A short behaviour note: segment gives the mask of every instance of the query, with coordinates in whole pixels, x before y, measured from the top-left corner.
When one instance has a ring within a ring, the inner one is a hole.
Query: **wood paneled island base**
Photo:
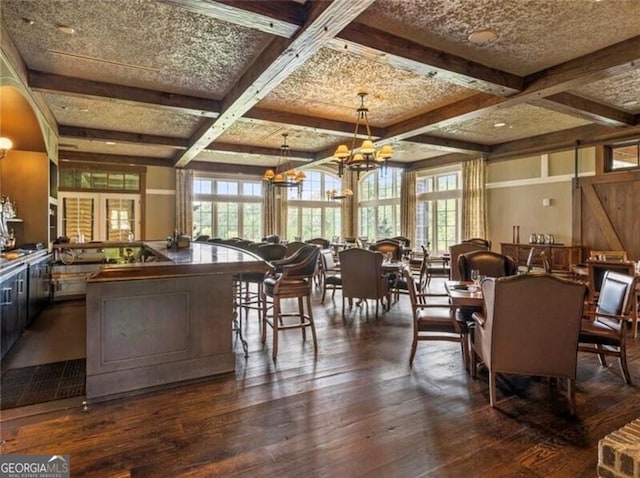
[[[88,401],[103,400],[134,392],[187,380],[197,379],[235,370],[235,358],[232,346],[232,324],[234,316],[233,277],[237,273],[266,271],[269,266],[257,256],[234,248],[204,244],[192,244],[189,249],[174,251],[162,249],[162,243],[147,243],[171,262],[105,268],[88,280],[86,301],[87,307],[87,358],[86,397]]]

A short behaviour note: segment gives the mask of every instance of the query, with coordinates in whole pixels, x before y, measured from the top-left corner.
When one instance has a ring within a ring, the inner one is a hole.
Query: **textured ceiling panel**
[[[459,0],[379,0],[359,17],[358,21],[433,48],[440,49],[513,74],[524,75],[564,62],[635,36],[640,35],[640,0]],[[468,35],[478,29],[495,29],[499,36],[494,42],[483,46],[475,45],[468,40]]]
[[[324,48],[261,101],[259,107],[302,114],[330,118],[335,120],[356,122],[356,109],[361,105],[357,93],[363,91],[369,93],[364,106],[369,108],[369,124],[383,127],[455,101],[468,97],[476,93],[472,90],[445,83],[427,76],[394,69],[389,65],[329,48]]]
[[[433,135],[490,145],[496,144],[523,138],[586,125],[590,123],[581,119],[535,106],[524,104],[502,109],[485,116],[449,125],[429,133]],[[505,123],[502,127],[493,126],[500,123]]]
[[[640,69],[628,73],[605,79],[579,88],[573,91],[578,95],[592,100],[596,102],[609,105],[626,111],[635,114],[640,114]]]
[[[234,79],[249,65],[269,41],[269,35],[190,12],[184,9],[148,0],[62,0],[36,1],[2,0],[2,17],[23,58],[32,69],[106,82],[217,99],[221,99],[234,83]],[[57,28],[60,24],[76,29],[73,35],[61,33]]]
[[[441,156],[443,151],[436,149],[432,146],[404,141],[393,144],[394,153],[392,161],[397,162],[411,162]]]
[[[60,141],[60,150],[79,151],[90,153],[108,154],[140,157],[140,156],[167,159],[172,158],[176,153],[176,149],[170,147],[125,143],[108,144],[104,141],[94,140],[89,140],[63,137]]]
[[[207,150],[200,152],[194,160],[207,162],[232,164],[248,166],[275,167],[278,163],[278,157],[262,155],[249,155],[241,153],[223,152],[212,152]]]
[[[247,119],[239,119],[218,138],[216,142],[278,148],[283,144],[282,133],[288,133],[287,142],[291,150],[315,152],[344,141],[344,137],[312,132],[307,129],[285,126],[281,124]]]
[[[171,112],[171,111],[105,100],[87,99],[63,95],[47,94],[46,92],[43,96],[49,105],[58,123],[64,125],[127,132],[170,136],[188,138],[198,125],[202,118]]]

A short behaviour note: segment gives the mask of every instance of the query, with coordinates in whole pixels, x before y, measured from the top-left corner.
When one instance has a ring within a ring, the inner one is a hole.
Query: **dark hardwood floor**
[[[245,359],[237,342],[236,373],[201,382],[92,405],[84,413],[80,399],[3,412],[1,424],[2,454],[71,454],[72,476],[147,477],[207,476],[344,477],[595,477],[598,439],[640,416],[638,387],[625,385],[616,362],[604,369],[591,354],[580,354],[577,389],[577,415],[569,416],[565,399],[543,380],[509,377],[498,380],[498,408],[490,409],[486,373],[473,381],[464,368],[457,343],[420,343],[412,370],[408,366],[411,320],[406,296],[376,321],[374,306],[369,306],[369,317],[359,308],[343,323],[339,291],[333,304],[329,298],[323,307],[314,297],[319,349],[316,357],[310,340],[303,344],[299,330],[282,333],[277,364],[271,361],[270,330],[266,348],[261,346],[256,315],[245,326],[250,356]],[[637,340],[629,339],[630,370],[635,383],[640,383],[640,347]],[[64,304],[57,304],[59,313],[64,313]]]

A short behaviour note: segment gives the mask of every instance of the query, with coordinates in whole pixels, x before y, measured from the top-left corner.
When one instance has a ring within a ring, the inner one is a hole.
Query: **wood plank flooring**
[[[271,330],[263,349],[256,315],[243,325],[250,355],[246,360],[238,342],[235,374],[142,395],[90,405],[89,411],[82,412],[80,400],[64,403],[65,409],[42,406],[29,413],[3,414],[1,422],[2,453],[49,454],[71,454],[72,476],[109,477],[251,477],[255,476],[298,477],[596,477],[597,440],[640,415],[638,386],[625,386],[616,362],[604,369],[591,354],[580,354],[577,389],[577,415],[570,417],[565,399],[545,381],[516,377],[498,379],[498,409],[489,408],[487,376],[481,373],[475,381],[464,370],[459,345],[452,343],[420,343],[413,368],[407,367],[412,328],[407,296],[376,320],[374,307],[358,308],[343,322],[339,291],[333,303],[329,297],[323,306],[319,304],[319,292],[314,298],[314,311],[318,332],[319,350],[315,357],[311,340],[303,344],[299,330],[282,333],[277,363],[271,360]],[[635,383],[640,383],[640,347],[637,340],[629,339],[630,370]]]

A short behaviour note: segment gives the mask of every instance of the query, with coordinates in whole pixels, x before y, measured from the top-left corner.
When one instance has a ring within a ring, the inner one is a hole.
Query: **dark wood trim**
[[[215,100],[176,94],[89,80],[37,71],[29,70],[28,75],[29,86],[33,91],[57,93],[84,98],[110,98],[136,105],[142,104],[153,107],[167,109],[186,114],[211,118],[217,117],[220,112],[220,102]]]
[[[98,165],[102,168],[108,164],[131,165],[149,166],[172,167],[172,161],[168,159],[160,158],[116,155],[60,150],[59,153],[59,165],[68,160],[72,161],[87,162]]]
[[[205,122],[206,127],[201,128],[193,137],[190,147],[176,158],[174,166],[183,167],[196,157],[198,153],[204,149],[234,123],[236,119],[242,116],[318,51],[323,47],[325,43],[343,29],[375,0],[336,0],[332,2],[315,2],[311,4],[309,15],[303,26],[292,39],[276,38],[268,45],[259,57],[236,82],[234,86],[222,102],[222,112],[217,120]]]
[[[451,154],[430,158],[415,162],[409,164],[408,171],[417,171],[423,169],[427,169],[442,166],[454,164],[477,158],[477,155],[473,156],[457,153]]]
[[[439,137],[428,135],[418,135],[406,140],[410,142],[430,145],[436,147],[440,150],[448,151],[456,153],[490,153],[490,146],[447,138]]]
[[[632,126],[636,124],[634,115],[620,110],[603,105],[569,93],[563,92],[533,101],[531,103],[554,111],[566,114],[611,127],[619,127]]]
[[[59,169],[71,169],[92,171],[123,172],[129,172],[141,174],[146,174],[147,170],[147,166],[115,164],[93,164],[86,162],[65,160],[60,163]]]
[[[267,168],[265,167],[246,165],[242,165],[223,163],[219,163],[200,161],[191,161],[186,167],[186,169],[213,173],[245,175],[261,178]]]
[[[71,138],[88,139],[106,141],[112,141],[120,143],[146,144],[151,145],[169,146],[183,149],[188,146],[188,139],[155,135],[106,130],[91,128],[83,128],[66,125],[59,125],[59,131],[61,138]]]
[[[438,50],[430,48],[360,23],[352,23],[339,33],[333,43],[340,41],[337,47],[367,58],[376,58],[382,53],[384,57],[384,62],[401,69],[435,77],[440,80],[500,96],[509,96],[523,90],[523,78]]]

